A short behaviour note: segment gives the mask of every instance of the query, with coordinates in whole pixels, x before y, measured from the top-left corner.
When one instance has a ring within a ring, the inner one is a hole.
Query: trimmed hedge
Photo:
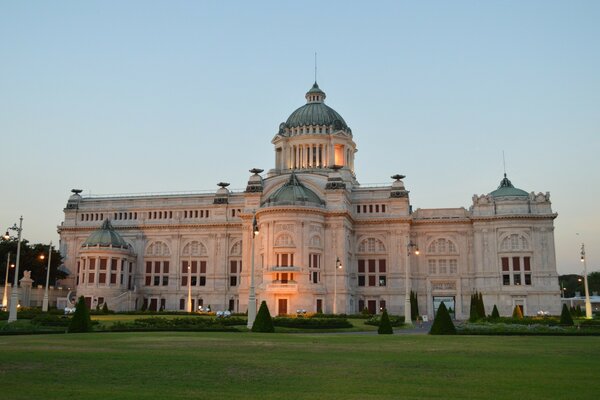
[[[277,317],[273,319],[273,326],[294,328],[313,329],[335,329],[350,328],[354,326],[345,318],[318,318],[314,317],[310,318],[299,318]]]
[[[394,327],[399,327],[403,325],[405,320],[404,316],[400,316],[390,315],[388,313],[388,317],[390,321],[391,326]],[[377,315],[373,316],[363,323],[367,325],[376,326],[380,326],[381,320],[381,316]]]
[[[252,332],[273,333],[274,331],[274,327],[273,323],[266,301],[262,300],[259,310],[257,314],[251,330]]]
[[[456,329],[453,323],[449,313],[443,301],[438,308],[433,324],[428,334],[435,335],[456,335]]]
[[[391,325],[390,320],[388,316],[387,310],[384,309],[383,313],[382,314],[380,324],[378,330],[378,334],[393,334],[393,329]]]
[[[237,332],[238,328],[233,328],[228,324],[243,324],[243,320],[239,319],[234,320],[230,318],[229,322],[225,319],[214,320],[216,319],[176,318],[171,319],[160,317],[137,319],[130,322],[116,322],[107,328],[108,331],[228,331]]]

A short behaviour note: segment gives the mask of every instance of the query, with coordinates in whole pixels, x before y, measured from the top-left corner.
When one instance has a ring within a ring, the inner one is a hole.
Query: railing
[[[284,292],[289,293],[298,291],[298,286],[297,282],[289,281],[289,283],[271,283],[266,285],[266,290],[269,291]]]
[[[216,194],[216,189],[214,190],[206,190],[184,191],[153,192],[124,193],[116,194],[93,194],[90,192],[87,194],[81,193],[82,198],[94,199],[113,198],[143,197],[162,196],[168,197],[171,196],[186,196],[206,194]],[[230,189],[229,192],[232,193],[241,193],[245,191],[245,189]]]

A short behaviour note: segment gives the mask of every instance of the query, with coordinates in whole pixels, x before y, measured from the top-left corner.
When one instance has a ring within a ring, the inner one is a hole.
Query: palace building
[[[216,192],[143,195],[83,196],[75,189],[64,210],[64,220],[58,228],[65,267],[72,272],[67,283],[93,307],[106,302],[111,310],[151,309],[182,310],[205,308],[243,312],[247,311],[253,265],[257,302],[266,301],[272,314],[292,314],[300,311],[355,314],[366,308],[374,314],[385,308],[392,314],[404,314],[407,292],[416,292],[420,314],[431,318],[442,300],[460,320],[469,317],[470,295],[476,291],[482,292],[487,314],[496,305],[502,315],[510,315],[516,305],[528,316],[541,311],[560,314],[560,294],[555,256],[553,214],[548,193],[527,192],[515,187],[505,175],[495,190],[491,182],[488,194],[473,196],[470,208],[413,209],[403,175],[394,175],[388,186],[366,187],[357,182],[353,162],[357,150],[352,131],[340,114],[324,103],[326,96],[316,83],[306,94],[306,103],[286,118],[272,140],[275,152],[274,168],[263,174],[263,170],[252,169],[245,191],[229,191],[227,183],[219,183]],[[254,235],[253,220],[259,231]]]

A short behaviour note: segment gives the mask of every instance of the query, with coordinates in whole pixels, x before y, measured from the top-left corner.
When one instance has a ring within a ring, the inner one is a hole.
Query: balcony
[[[266,285],[266,292],[287,293],[298,293],[298,284],[294,281],[288,281],[287,283],[283,283],[280,281],[274,281]]]
[[[277,273],[296,272],[300,272],[302,271],[302,267],[296,266],[270,266],[272,267],[268,267],[268,271],[271,272]]]

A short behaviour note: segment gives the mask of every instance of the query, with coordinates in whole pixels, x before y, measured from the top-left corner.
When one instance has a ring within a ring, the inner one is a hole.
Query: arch
[[[282,233],[275,238],[275,242],[274,246],[277,247],[295,247],[293,239],[291,235],[287,233]]]
[[[511,233],[513,234],[508,234],[502,237],[500,243],[500,251],[525,251],[529,250],[529,241],[523,234],[515,233]]]
[[[145,256],[163,256],[165,257],[170,256],[170,251],[169,247],[165,242],[161,241],[155,241],[150,243],[147,247],[145,252]]]
[[[230,248],[229,255],[232,256],[241,256],[242,254],[242,241],[240,240],[236,240],[231,246]]]
[[[309,241],[309,246],[312,247],[321,248],[323,247],[323,243],[320,235],[312,235]]]
[[[358,253],[385,253],[386,249],[385,245],[382,240],[374,237],[370,237],[363,239],[359,242],[358,249]]]
[[[442,254],[454,254],[458,253],[457,247],[455,243],[451,240],[446,238],[436,238],[430,242],[427,246],[427,252],[431,254],[441,253]]]
[[[190,241],[183,247],[182,251],[182,255],[185,256],[205,256],[208,254],[206,246],[200,241]]]

